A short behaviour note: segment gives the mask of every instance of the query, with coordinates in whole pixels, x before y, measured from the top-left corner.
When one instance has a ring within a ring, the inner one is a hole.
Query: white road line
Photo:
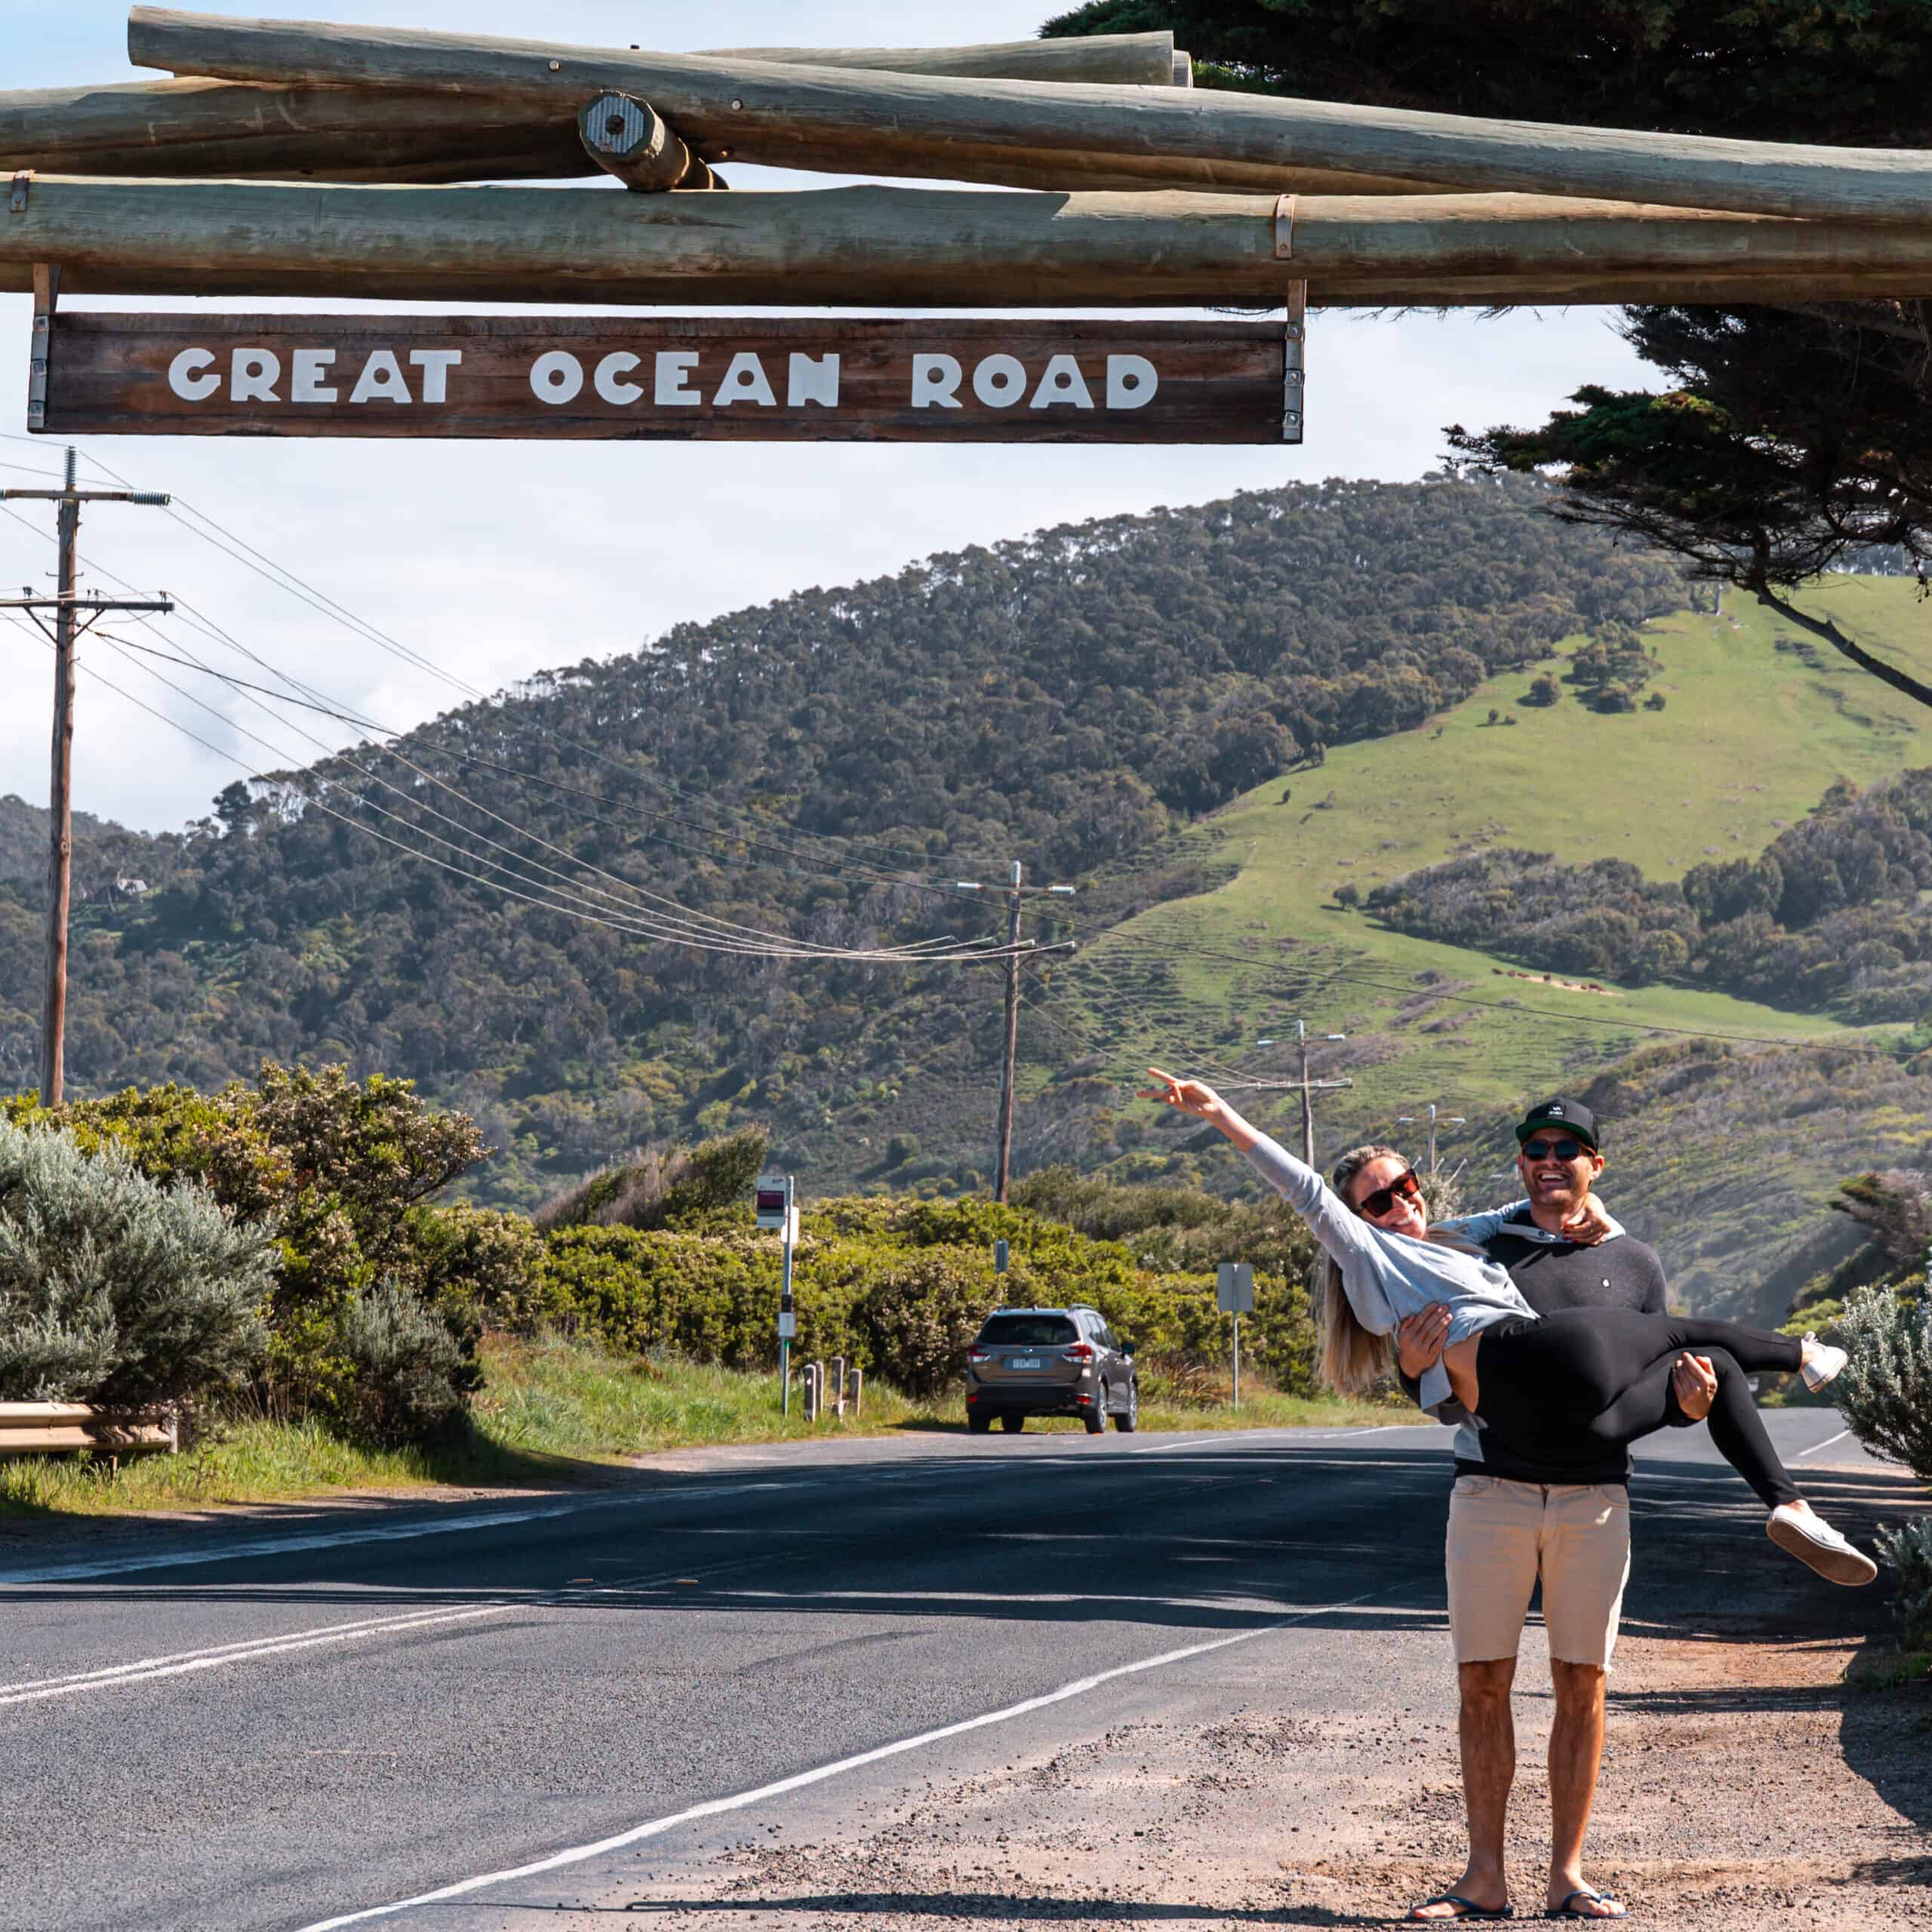
[[[1352,1439],[1416,1425],[1393,1424],[1305,1434],[1282,1428],[1220,1432],[1213,1438],[1191,1440],[1183,1442],[1158,1444],[1129,1451],[1131,1456],[1208,1452],[1232,1442],[1251,1441],[1262,1436],[1280,1439],[1283,1447],[1297,1447],[1303,1443],[1342,1439]]]
[[[99,1673],[65,1682],[0,1691],[0,1706],[34,1703],[112,1685],[146,1681],[196,1672],[356,1638],[498,1617],[516,1605],[498,1604],[460,1611],[441,1611],[407,1619],[388,1620],[379,1624],[328,1627],[220,1654],[186,1654],[177,1660],[111,1667]]]
[[[1804,1460],[1817,1454],[1851,1434],[1851,1430],[1847,1428],[1841,1430],[1835,1434],[1811,1447],[1798,1453],[1793,1460]]]
[[[446,1607],[361,1619],[109,1666],[54,1678],[0,1685],[0,1707],[39,1702],[91,1690],[186,1675],[337,1643],[407,1633],[419,1629],[482,1621],[522,1611],[538,1611],[568,1607],[620,1591],[660,1586],[691,1572],[688,1566],[614,1581],[610,1583],[453,1609]],[[735,1574],[749,1568],[796,1558],[793,1555],[772,1554],[706,1565],[696,1571],[700,1579]]]
[[[1247,1642],[1318,1616],[1358,1605],[1386,1593],[1380,1589],[1343,1601],[1316,1607],[1259,1627],[1172,1651],[1099,1672],[1008,1706],[915,1735],[734,1795],[707,1801],[586,1845],[571,1848],[520,1866],[481,1875],[405,1900],[337,1916],[304,1927],[301,1932],[330,1932],[472,1894],[494,1885],[540,1875],[608,1854],[694,1822],[746,1808],[934,1743],[1011,1721],[1089,1692],[1101,1685]]]

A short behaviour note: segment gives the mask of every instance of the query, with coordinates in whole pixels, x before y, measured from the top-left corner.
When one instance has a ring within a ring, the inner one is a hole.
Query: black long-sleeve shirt
[[[1506,1269],[1531,1307],[1540,1315],[1579,1307],[1627,1307],[1655,1313],[1667,1312],[1666,1278],[1661,1262],[1653,1248],[1628,1235],[1617,1235],[1591,1247],[1551,1240],[1540,1231],[1518,1235],[1509,1231],[1514,1223],[1534,1229],[1527,1207],[1481,1244],[1486,1254]],[[1592,1469],[1550,1469],[1512,1455],[1483,1431],[1464,1421],[1457,1439],[1456,1472],[1539,1484],[1624,1484],[1629,1479],[1629,1452],[1620,1449]],[[1413,1400],[1418,1394],[1417,1382],[1404,1376],[1403,1385]]]

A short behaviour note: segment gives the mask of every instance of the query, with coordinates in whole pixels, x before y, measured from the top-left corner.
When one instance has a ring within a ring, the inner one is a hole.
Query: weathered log
[[[1185,86],[1192,82],[1179,78],[1172,32],[1164,30],[1142,33],[1022,41],[952,47],[854,48],[740,48],[703,51],[707,57],[726,60],[817,66],[962,78],[1020,79],[1044,82]]]
[[[0,92],[0,170],[129,177],[261,179],[451,185],[472,182],[581,177],[597,172],[579,140],[574,114],[583,97],[537,103],[483,96],[331,87],[288,87],[190,78],[101,87]],[[1048,189],[1189,187],[1201,191],[1340,193],[1427,192],[1427,184],[1292,168],[1224,181],[1198,163],[1143,157],[1094,168],[1066,156],[1014,152],[977,171],[989,185]]]
[[[131,14],[129,53],[135,64],[235,79],[407,88],[543,100],[617,87],[650,99],[703,153],[778,165],[972,180],[1017,155],[1059,155],[1069,164],[1193,163],[1223,185],[1272,185],[1287,165],[1417,180],[1472,190],[1564,194],[1676,207],[1858,221],[1932,224],[1932,152],[1816,147],[1460,117],[1224,92],[968,80],[585,48],[536,42],[315,23],[229,20],[139,6]]]
[[[682,141],[648,103],[623,94],[608,91],[587,103],[578,112],[577,125],[583,146],[594,162],[635,192],[663,192],[683,185],[688,177],[695,188],[710,186],[709,168],[699,158],[696,165],[705,171],[703,177],[693,175],[694,156]]]
[[[525,189],[390,189],[228,183],[163,184],[43,178],[33,183],[25,212],[0,222],[0,288],[23,288],[35,261],[60,263],[72,291],[648,304],[1004,307],[1278,303],[1290,278],[1313,283],[1320,297],[1428,302],[1428,290],[1456,291],[1455,300],[1534,300],[1531,291],[1726,282],[1823,297],[1822,289],[1912,295],[1932,281],[1932,230],[1823,224],[1513,196],[1312,198],[1300,202],[1291,228],[1272,197],[1123,195],[1047,195],[878,188],[734,195],[727,202]]]
[[[1195,85],[1191,54],[1176,49],[1173,55],[1172,85],[1178,88],[1191,88]]]

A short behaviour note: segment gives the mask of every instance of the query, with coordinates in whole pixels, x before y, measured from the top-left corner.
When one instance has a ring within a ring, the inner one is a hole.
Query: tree
[[[1736,585],[1903,694],[1932,706],[1932,685],[1873,656],[1832,620],[1793,600],[1797,588],[1826,569],[1878,566],[1927,579],[1932,542],[1932,304],[1917,300],[1785,306],[1630,308],[1626,338],[1671,381],[1667,393],[1586,387],[1540,428],[1449,432],[1464,460],[1489,469],[1553,469],[1567,488],[1567,516],[1652,543],[1687,561],[1694,579]],[[1045,24],[1049,36],[1169,27],[1195,57],[1201,85],[1508,118],[1860,146],[1932,147],[1932,94],[1922,78],[1932,53],[1932,9],[1912,0],[1755,0],[1751,6],[1713,7],[1700,0],[1612,0],[1587,12],[1521,0],[1094,0]]]
[[[1544,672],[1534,679],[1520,702],[1533,706],[1546,707],[1555,705],[1561,697],[1561,682],[1554,673]]]

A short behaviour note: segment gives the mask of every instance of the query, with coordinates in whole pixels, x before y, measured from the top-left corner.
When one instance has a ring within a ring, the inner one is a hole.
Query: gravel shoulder
[[[589,1871],[528,1881],[438,1918],[466,1932],[502,1932],[521,1923],[589,1928],[617,1912],[649,1916],[684,1932],[919,1932],[955,1921],[1013,1925],[1365,1926],[1388,1924],[1455,1877],[1463,1847],[1453,1687],[1442,1632],[1400,1625],[1395,1641],[1429,1667],[1387,1671],[1376,1654],[1391,1629],[1371,1611],[1303,1625],[1143,1684],[1099,1732],[1061,1715],[878,1779],[749,1811],[722,1831],[638,1850]],[[1607,1751],[1592,1840],[1592,1877],[1632,1905],[1633,1924],[1746,1932],[1798,1923],[1814,1932],[1932,1924],[1932,1687],[1870,1689],[1845,1681],[1862,1650],[1882,1646],[1883,1607],[1871,1595],[1832,1591],[1737,1534],[1739,1510],[1711,1533],[1712,1472],[1681,1464],[1640,1484],[1640,1569],[1613,1679]],[[1521,1917],[1540,1917],[1549,1796],[1543,1763],[1551,1710],[1546,1645],[1533,1620],[1518,1681],[1518,1778],[1512,1808],[1512,1884]],[[1896,1475],[1832,1469],[1812,1480],[1820,1505],[1857,1535],[1924,1505],[1924,1492]]]

